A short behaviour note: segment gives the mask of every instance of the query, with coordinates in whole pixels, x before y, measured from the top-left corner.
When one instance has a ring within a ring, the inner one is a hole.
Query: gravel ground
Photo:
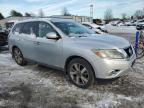
[[[68,82],[65,78],[63,72],[45,67],[34,64],[29,64],[24,67],[18,66],[12,58],[8,51],[2,51],[0,54],[0,108],[144,108],[144,58],[137,60],[133,68],[134,69],[129,70],[126,75],[121,77],[117,79],[109,80],[103,80],[97,79],[93,87],[89,89],[84,90],[76,87]]]

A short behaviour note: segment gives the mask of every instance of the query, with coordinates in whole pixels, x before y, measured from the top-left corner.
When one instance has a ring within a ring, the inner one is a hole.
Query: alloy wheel
[[[19,49],[15,48],[14,52],[14,56],[15,60],[18,64],[21,64],[23,61],[23,59],[21,51]]]
[[[74,82],[78,85],[86,85],[88,83],[89,79],[89,75],[88,71],[84,65],[83,67],[83,65],[78,63],[74,63],[70,68],[70,76],[73,81]]]

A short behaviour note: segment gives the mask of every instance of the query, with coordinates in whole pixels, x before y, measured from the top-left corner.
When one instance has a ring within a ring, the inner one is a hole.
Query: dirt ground
[[[144,58],[137,60],[133,68],[128,71],[126,75],[116,79],[110,80],[104,80],[96,79],[96,82],[92,88],[84,90],[76,87],[67,81],[65,77],[63,72],[34,64],[29,64],[24,67],[18,66],[12,58],[10,53],[7,51],[2,51],[0,54],[0,108],[144,108]]]

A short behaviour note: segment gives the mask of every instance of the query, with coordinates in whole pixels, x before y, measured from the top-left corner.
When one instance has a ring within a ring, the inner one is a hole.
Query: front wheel
[[[14,48],[13,51],[13,56],[17,64],[23,66],[27,64],[27,63],[22,54],[22,53],[19,48]]]
[[[73,59],[68,65],[67,70],[69,78],[72,83],[78,87],[83,88],[87,88],[91,86],[92,84],[93,86],[95,75],[94,77],[94,73],[92,68],[90,64],[85,60],[80,58],[75,58],[77,59]]]

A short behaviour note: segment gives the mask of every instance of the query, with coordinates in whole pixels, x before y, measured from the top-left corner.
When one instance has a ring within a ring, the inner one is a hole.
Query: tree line
[[[123,13],[121,14],[121,18],[118,19],[120,19],[124,21],[124,20],[131,19],[143,19],[144,17],[144,8],[140,10],[136,10],[133,15],[129,16],[125,13]],[[111,9],[107,9],[104,14],[104,20],[108,22],[112,21],[111,20],[115,19],[113,15],[113,13]]]
[[[32,17],[37,16],[35,14],[26,12],[25,13],[24,15],[21,13],[15,10],[11,10],[10,12],[10,16],[13,17],[24,17],[22,16],[28,17]],[[61,15],[67,16],[71,16],[71,15],[68,10],[68,9],[64,7],[62,10]],[[42,9],[40,9],[38,15],[40,17],[44,17],[45,15]],[[0,11],[0,20],[6,18],[4,16]]]
[[[121,18],[118,18],[122,20],[133,19],[140,19],[144,18],[144,8],[140,10],[136,10],[134,14],[130,16],[129,17],[126,13],[122,13],[121,15]],[[21,13],[15,10],[11,10],[10,15],[12,17],[23,17],[23,16],[28,17],[37,16],[35,14],[26,12],[25,11],[24,15]],[[114,19],[115,19],[113,13],[111,9],[106,9],[105,13],[104,14],[104,20],[108,22],[109,22]],[[72,14],[71,15],[66,7],[65,6],[62,10],[61,16],[62,15],[67,16],[71,16]],[[44,17],[45,15],[42,9],[40,9],[38,15],[40,17]],[[4,17],[2,13],[0,13],[0,20],[3,19],[4,19]]]
[[[15,10],[11,10],[10,12],[10,16],[13,17],[23,17],[23,16],[28,17],[37,16],[35,14],[26,12],[25,11],[24,15],[21,13]],[[42,10],[39,10],[39,14],[42,18],[44,15],[44,14]],[[0,11],[0,20],[6,18],[4,16]]]

